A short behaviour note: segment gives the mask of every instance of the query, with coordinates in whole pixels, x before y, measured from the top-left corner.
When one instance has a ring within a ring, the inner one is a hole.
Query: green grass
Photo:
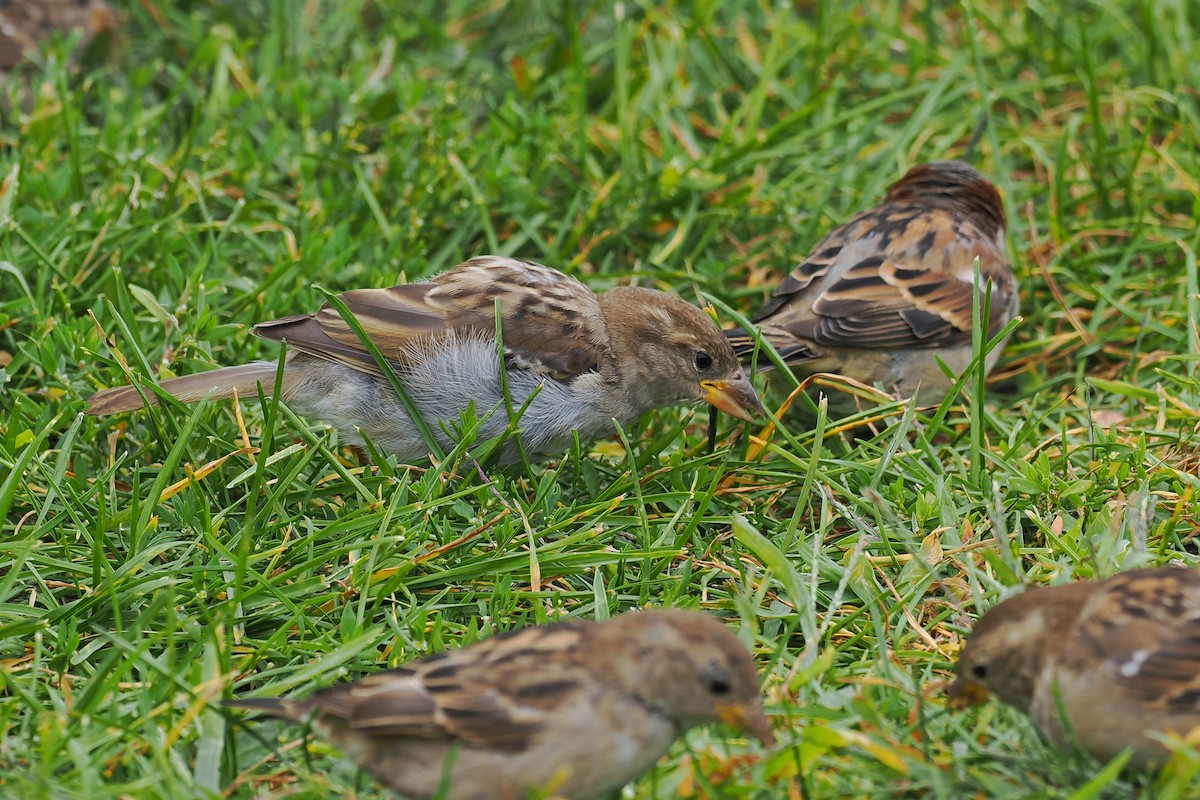
[[[1200,213],[1200,10],[1183,0],[1070,3],[712,3],[432,2],[127,2],[125,29],[111,61],[67,70],[68,41],[52,43],[31,84],[8,80],[0,120],[0,797],[378,797],[374,783],[301,729],[236,721],[218,703],[235,692],[307,690],[512,628],[570,616],[600,618],[644,605],[698,606],[726,616],[755,647],[782,742],[768,754],[717,729],[690,734],[631,797],[1194,797],[1200,765],[1184,758],[1160,776],[1119,775],[1042,745],[1029,722],[1005,707],[950,712],[939,690],[973,614],[1016,584],[1109,574],[1138,564],[1198,563],[1200,407],[1196,214]],[[892,406],[871,435],[851,440],[838,419],[788,417],[751,459],[746,428],[724,423],[719,451],[706,453],[703,411],[667,410],[618,439],[534,468],[492,473],[494,492],[459,460],[431,470],[346,460],[332,432],[269,401],[161,408],[99,421],[80,414],[94,389],[278,353],[247,334],[253,321],[314,309],[327,291],[419,279],[481,252],[513,254],[561,267],[599,288],[634,280],[749,313],[800,255],[916,161],[959,157],[984,118],[977,162],[1004,190],[1024,317],[983,399],[971,386],[941,415]]]

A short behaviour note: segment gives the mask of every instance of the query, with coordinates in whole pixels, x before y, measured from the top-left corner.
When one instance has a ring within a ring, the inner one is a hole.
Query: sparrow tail
[[[249,364],[225,368],[161,381],[160,387],[184,403],[199,401],[214,389],[212,398],[216,400],[230,398],[236,393],[243,397],[256,394],[258,385],[262,385],[268,394],[273,390],[277,364],[272,362],[256,362]],[[90,397],[87,413],[96,417],[143,408],[142,396],[133,385],[101,390]],[[157,399],[148,391],[147,396],[151,405],[157,405]]]

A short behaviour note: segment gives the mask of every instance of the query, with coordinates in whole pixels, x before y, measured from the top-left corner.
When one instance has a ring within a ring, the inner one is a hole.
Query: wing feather
[[[1200,573],[1192,569],[1162,568],[1129,572],[1112,578],[1108,588],[1088,611],[1089,617],[1084,639],[1089,650],[1097,654],[1105,654],[1125,685],[1145,702],[1171,713],[1200,713]],[[1113,643],[1121,643],[1120,652],[1112,655]]]
[[[993,285],[988,333],[995,333],[1009,317],[1017,291],[1005,255],[997,241],[943,208],[922,208],[907,203],[887,203],[859,215],[832,233],[783,282],[755,319],[763,326],[782,330],[822,346],[877,348],[940,348],[970,343],[974,301],[974,258],[979,257],[982,277]]]
[[[584,674],[571,659],[586,623],[569,622],[492,637],[467,648],[426,658],[355,682],[313,693],[305,702],[320,713],[344,721],[350,728],[371,734],[462,742],[468,745],[514,751],[526,748],[542,729],[543,714],[565,702],[579,689]],[[547,680],[546,668],[548,658],[562,672],[556,680]]]
[[[608,339],[596,295],[581,282],[546,266],[509,258],[486,256],[471,260],[427,282],[380,289],[351,290],[339,296],[386,358],[400,368],[416,359],[437,336],[452,334],[492,337],[496,326],[496,301],[500,304],[501,327],[507,354],[519,365],[564,382],[598,368],[607,351]],[[252,332],[264,338],[284,341],[297,350],[378,375],[378,368],[358,338],[335,309],[327,304],[314,314],[288,317],[256,325]]]

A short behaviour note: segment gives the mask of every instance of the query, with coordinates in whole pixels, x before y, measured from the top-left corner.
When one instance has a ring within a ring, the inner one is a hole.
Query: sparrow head
[[[724,623],[706,614],[679,610],[656,610],[623,615],[609,623],[609,634],[627,643],[614,664],[598,665],[609,678],[620,683],[621,689],[669,719],[682,731],[703,723],[721,722],[751,734],[768,746],[774,743],[774,736],[764,711],[758,677],[749,651]],[[606,648],[610,652],[618,652],[616,648]]]
[[[893,202],[910,202],[928,206],[939,207],[968,216],[987,236],[997,239],[1002,238],[1006,225],[1006,217],[1001,197],[995,186],[981,173],[970,165],[957,161],[942,161],[919,164],[913,167],[888,190],[887,200]]]
[[[1066,635],[1078,614],[1086,595],[1083,590],[1089,584],[1073,584],[1050,588],[1030,589],[1005,600],[988,611],[976,624],[956,666],[955,679],[948,690],[951,701],[960,706],[980,704],[992,693],[1002,701],[1028,713],[1037,680],[1059,640]]]
[[[739,362],[731,345],[715,322],[702,310],[673,295],[655,290],[633,287],[619,287],[602,295],[600,301],[621,380],[641,412],[692,400],[704,400],[718,409],[743,420],[752,421],[764,413],[759,398]]]

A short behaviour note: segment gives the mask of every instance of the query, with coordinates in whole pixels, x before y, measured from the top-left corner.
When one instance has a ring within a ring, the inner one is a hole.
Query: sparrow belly
[[[414,800],[496,800],[500,798],[525,798],[533,791],[549,789],[552,796],[583,800],[602,800],[646,771],[667,751],[679,732],[668,720],[627,702],[615,701],[609,705],[628,714],[621,725],[597,724],[594,707],[582,706],[576,714],[560,715],[555,726],[523,749],[502,749],[461,744],[456,747],[444,739],[355,734],[343,723],[317,723],[318,732],[339,742],[342,752],[402,796]],[[437,792],[449,767],[449,782],[445,795]]]
[[[440,446],[448,450],[460,439],[464,419],[481,419],[475,438],[479,443],[502,434],[509,426],[501,364],[495,343],[475,337],[441,340],[438,347],[406,354],[411,363],[396,373]],[[299,353],[288,361],[284,399],[299,412],[329,422],[349,442],[362,445],[364,436],[377,448],[396,455],[402,461],[426,457],[428,450],[421,435],[389,381],[340,364]],[[507,391],[515,414],[529,401],[518,422],[522,440],[529,454],[558,454],[570,446],[575,430],[583,441],[612,430],[609,416],[588,398],[588,376],[581,376],[569,385],[524,369],[506,370]],[[500,457],[507,463],[517,459],[516,445],[507,442]]]
[[[1066,671],[1048,668],[1036,688],[1030,714],[1038,728],[1059,747],[1068,746],[1075,741],[1100,762],[1109,761],[1127,748],[1134,748],[1130,763],[1140,769],[1160,766],[1170,758],[1172,752],[1158,737],[1166,734],[1184,738],[1200,727],[1200,712],[1188,710],[1172,713],[1160,704],[1147,705],[1144,697],[1130,694],[1121,665],[1130,663],[1126,657],[1109,660],[1099,668],[1093,667],[1085,671]],[[1069,735],[1063,724],[1060,705],[1068,709]]]

